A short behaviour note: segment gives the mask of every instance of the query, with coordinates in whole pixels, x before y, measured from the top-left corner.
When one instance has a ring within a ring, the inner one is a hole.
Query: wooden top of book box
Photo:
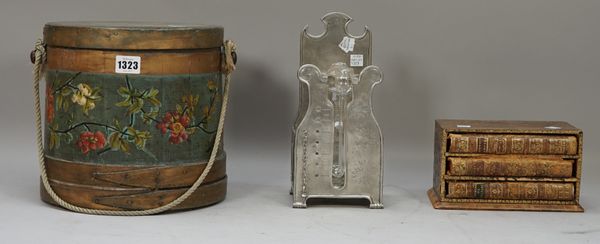
[[[580,129],[564,121],[520,121],[498,120],[443,120],[436,120],[436,125],[442,129],[449,132],[480,133],[495,133],[544,134],[576,134],[581,133]]]

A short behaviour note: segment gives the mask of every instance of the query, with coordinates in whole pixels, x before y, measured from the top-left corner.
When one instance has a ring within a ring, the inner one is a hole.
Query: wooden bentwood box
[[[434,208],[439,209],[506,210],[552,211],[582,212],[583,208],[579,205],[579,197],[581,182],[582,148],[582,131],[566,122],[546,121],[486,121],[464,120],[436,120],[433,188],[427,192]]]

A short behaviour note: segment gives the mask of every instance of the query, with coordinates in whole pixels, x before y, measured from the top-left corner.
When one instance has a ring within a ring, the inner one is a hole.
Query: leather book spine
[[[576,155],[578,152],[577,136],[551,135],[526,135],[504,134],[449,134],[449,146],[448,151],[452,153],[470,153],[493,154],[518,154],[541,155]]]
[[[574,199],[574,183],[559,183],[537,182],[480,182],[466,181],[464,182],[448,182],[448,189],[447,198],[478,199],[518,200],[556,200],[561,201]]]
[[[503,177],[537,177],[560,178],[567,178],[573,176],[573,160],[566,160],[559,157],[552,158],[527,157],[510,155],[508,156],[486,157],[448,157],[448,165],[447,170],[448,175],[459,176],[480,176]]]

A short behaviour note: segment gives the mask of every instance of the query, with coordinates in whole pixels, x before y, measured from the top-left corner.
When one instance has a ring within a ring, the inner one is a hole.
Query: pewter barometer
[[[373,115],[371,100],[373,88],[382,81],[382,73],[378,67],[371,65],[371,33],[366,27],[361,37],[349,34],[346,27],[352,20],[347,14],[334,12],[324,16],[322,20],[325,24],[325,32],[317,36],[309,34],[306,26],[301,35],[301,66],[298,71],[298,77],[300,81],[300,102],[298,116],[293,129],[292,183],[293,207],[302,208],[307,207],[307,200],[312,198],[325,199],[367,199],[371,208],[381,208],[383,163],[382,156],[382,138],[380,129]]]

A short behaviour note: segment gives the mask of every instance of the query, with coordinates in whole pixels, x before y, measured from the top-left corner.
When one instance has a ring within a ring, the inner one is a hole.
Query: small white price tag
[[[140,74],[141,68],[141,57],[139,56],[123,56],[117,55],[115,59],[115,73],[137,74]]]
[[[363,55],[361,54],[351,54],[350,57],[350,66],[353,67],[362,67],[363,65]]]
[[[350,37],[345,36],[339,44],[338,46],[346,53],[353,51],[355,43],[355,39]]]

